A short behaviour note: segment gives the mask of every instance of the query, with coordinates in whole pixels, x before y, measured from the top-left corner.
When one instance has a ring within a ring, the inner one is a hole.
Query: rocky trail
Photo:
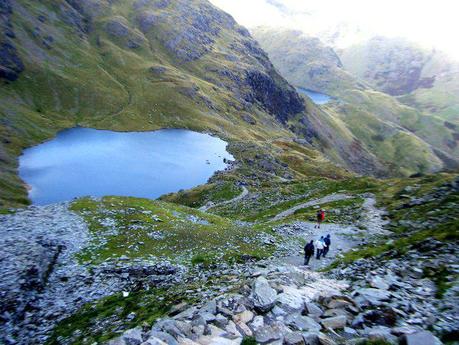
[[[319,270],[326,267],[334,261],[336,257],[350,250],[360,244],[365,243],[367,238],[384,235],[389,232],[382,227],[388,222],[383,219],[384,211],[379,209],[375,206],[375,201],[374,197],[368,194],[362,206],[361,219],[353,225],[348,225],[328,223],[321,224],[320,228],[316,228],[317,223],[307,222],[295,222],[293,225],[295,236],[302,238],[306,241],[316,240],[323,236],[330,234],[332,240],[332,244],[329,252],[325,258],[318,260],[313,256],[309,263],[308,268],[312,270]],[[315,199],[308,202],[297,205],[275,216],[273,220],[283,218],[302,208],[319,205],[327,202],[347,199],[352,197],[342,194],[332,194],[319,199]],[[297,266],[302,266],[304,262],[304,253],[302,248],[297,248],[297,252],[286,256],[282,260],[283,262]],[[290,230],[292,226],[287,226]]]
[[[314,257],[310,258],[309,265],[304,268],[316,271],[329,265],[336,259],[337,255],[344,253],[361,243],[363,239],[358,235],[362,232],[351,226],[347,226],[323,223],[319,229],[314,227],[317,225],[315,223],[299,222],[295,225],[301,230],[296,234],[299,237],[303,238],[307,241],[314,240],[314,242],[322,236],[331,235],[332,242],[330,250],[325,258],[321,257],[319,261]],[[304,253],[303,248],[298,247],[296,252],[281,258],[281,262],[299,267],[303,266],[304,260]]]

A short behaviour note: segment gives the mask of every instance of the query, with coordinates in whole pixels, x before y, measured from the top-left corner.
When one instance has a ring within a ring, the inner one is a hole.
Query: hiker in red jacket
[[[318,209],[317,216],[317,225],[315,225],[315,228],[320,228],[321,221],[322,222],[325,218],[325,214],[324,210],[320,209],[319,211]]]

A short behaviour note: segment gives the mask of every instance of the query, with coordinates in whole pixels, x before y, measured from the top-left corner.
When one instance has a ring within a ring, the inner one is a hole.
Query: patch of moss
[[[447,266],[443,265],[434,270],[426,268],[423,273],[424,277],[429,278],[435,283],[437,289],[435,295],[437,299],[442,299],[446,291],[452,286],[452,282],[447,279],[452,273]]]
[[[259,343],[257,343],[255,338],[253,337],[244,337],[241,343],[241,345],[256,345]]]
[[[175,193],[168,194],[161,197],[160,200],[171,202],[195,208],[205,205],[209,201],[216,203],[232,199],[241,193],[242,189],[235,184],[234,181],[223,181],[216,183],[211,183],[196,187],[192,189]]]

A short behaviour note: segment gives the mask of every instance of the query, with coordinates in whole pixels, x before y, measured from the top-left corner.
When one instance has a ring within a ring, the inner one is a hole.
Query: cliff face
[[[24,68],[24,65],[18,54],[16,49],[12,42],[15,36],[12,26],[11,18],[12,12],[12,6],[8,0],[2,0],[0,3],[0,29],[1,33],[0,40],[0,79],[4,79],[12,81],[16,80]]]

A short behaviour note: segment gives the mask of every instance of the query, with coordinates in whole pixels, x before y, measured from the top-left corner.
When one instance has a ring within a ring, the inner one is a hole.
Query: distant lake
[[[299,87],[297,87],[297,91],[302,94],[306,95],[310,98],[311,98],[314,103],[320,105],[328,103],[328,102],[333,98],[328,95],[321,93],[316,92]]]
[[[112,195],[156,198],[163,194],[193,187],[206,182],[216,171],[225,169],[224,158],[232,160],[233,156],[226,151],[227,142],[209,135],[186,130],[168,129],[149,132],[118,132],[81,128],[74,128],[60,132],[52,140],[25,150],[19,159],[19,175],[30,187],[29,196],[33,204],[41,205],[70,200],[75,197]]]

